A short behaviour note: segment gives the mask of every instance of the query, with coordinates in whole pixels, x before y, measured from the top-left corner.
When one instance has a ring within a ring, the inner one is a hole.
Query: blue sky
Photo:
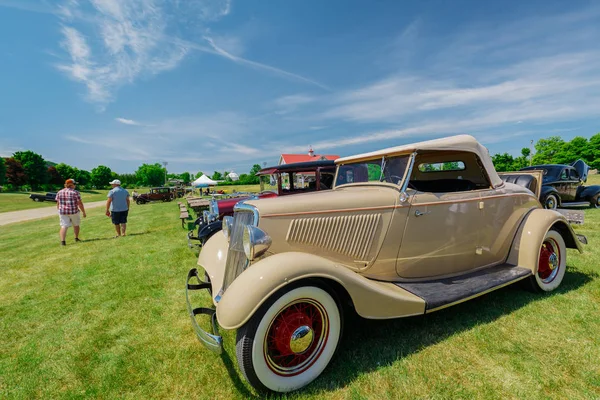
[[[253,163],[275,164],[281,152],[305,152],[311,144],[317,153],[348,155],[458,133],[472,133],[494,153],[507,151],[515,155],[532,140],[551,135],[589,137],[600,130],[600,4],[592,1],[391,1],[143,0],[0,0],[0,155],[7,156],[16,150],[31,149],[56,162],[65,162],[87,170],[102,163],[121,173],[134,171],[141,163],[168,161],[170,172],[229,170],[245,173]]]

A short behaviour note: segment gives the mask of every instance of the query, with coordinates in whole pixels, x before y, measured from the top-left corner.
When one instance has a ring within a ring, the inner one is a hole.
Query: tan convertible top
[[[347,157],[340,158],[335,161],[336,164],[343,164],[376,158],[386,156],[396,155],[422,151],[465,151],[475,153],[481,161],[489,177],[493,187],[501,186],[503,182],[496,172],[487,148],[482,145],[471,135],[457,135],[449,137],[409,144],[380,150]]]

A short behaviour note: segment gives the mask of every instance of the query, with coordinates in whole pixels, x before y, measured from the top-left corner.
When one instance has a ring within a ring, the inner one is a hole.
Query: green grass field
[[[50,207],[56,207],[56,203],[52,202],[35,202],[29,198],[30,193],[35,193],[44,195],[46,192],[10,192],[8,193],[0,193],[0,212],[16,211],[35,208]],[[90,191],[81,191],[82,200],[84,203],[95,201],[106,200],[108,190],[90,190]]]
[[[181,228],[175,203],[159,203],[132,207],[127,238],[111,239],[114,230],[100,209],[91,209],[82,225],[83,243],[73,244],[71,231],[64,249],[58,245],[57,224],[54,218],[4,226],[0,231],[0,398],[29,399],[33,398],[170,399],[174,398],[233,399],[259,398],[241,377],[235,357],[235,332],[224,331],[225,352],[221,357],[204,350],[194,336],[185,305],[184,282],[187,271],[196,265],[196,254],[186,247],[186,232]],[[600,398],[600,239],[600,210],[586,210],[586,223],[576,231],[587,235],[590,243],[583,256],[569,249],[568,272],[559,290],[549,295],[533,294],[514,285],[457,306],[427,316],[387,321],[372,321],[355,318],[347,322],[344,339],[338,353],[322,376],[303,391],[281,397],[293,399],[467,398],[486,399],[526,398],[581,399]],[[206,294],[195,296],[195,304],[210,305],[210,298]]]

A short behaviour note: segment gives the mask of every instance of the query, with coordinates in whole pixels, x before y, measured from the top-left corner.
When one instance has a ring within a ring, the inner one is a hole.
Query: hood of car
[[[590,167],[582,160],[581,159],[572,163],[571,166],[575,168],[583,182],[586,182],[587,180],[588,175]]]
[[[246,201],[246,203],[256,207],[261,217],[292,215],[337,213],[342,212],[365,211],[384,208],[393,208],[398,201],[400,193],[397,189],[383,186],[369,185],[359,186],[355,186],[338,188],[334,190],[321,191],[274,198],[266,198]]]

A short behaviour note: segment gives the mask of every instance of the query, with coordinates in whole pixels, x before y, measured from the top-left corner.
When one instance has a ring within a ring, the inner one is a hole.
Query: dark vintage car
[[[44,195],[40,194],[32,194],[28,197],[36,202],[49,201],[56,202],[56,194],[58,193],[53,192],[49,192]]]
[[[137,204],[145,204],[149,202],[157,201],[161,201],[165,202],[173,200],[176,196],[176,194],[172,187],[158,187],[156,188],[151,188],[149,192],[138,195],[135,199]]]
[[[550,209],[555,209],[559,207],[569,207],[588,206],[600,208],[600,185],[583,186],[583,183],[587,181],[589,166],[581,160],[579,160],[570,165],[557,165],[553,164],[532,166],[522,169],[521,171],[539,170],[543,171],[543,176],[542,189],[540,193],[540,201],[545,208]]]
[[[260,192],[256,194],[248,194],[221,200],[211,200],[209,210],[204,212],[202,218],[198,220],[198,236],[194,238],[192,230],[188,234],[188,244],[192,247],[192,240],[199,240],[201,246],[215,233],[221,230],[222,226],[221,219],[226,216],[232,216],[234,212],[234,206],[240,201],[251,198],[268,198],[331,189],[333,185],[335,170],[334,160],[320,160],[318,161],[285,164],[262,169],[256,174],[260,180]]]

